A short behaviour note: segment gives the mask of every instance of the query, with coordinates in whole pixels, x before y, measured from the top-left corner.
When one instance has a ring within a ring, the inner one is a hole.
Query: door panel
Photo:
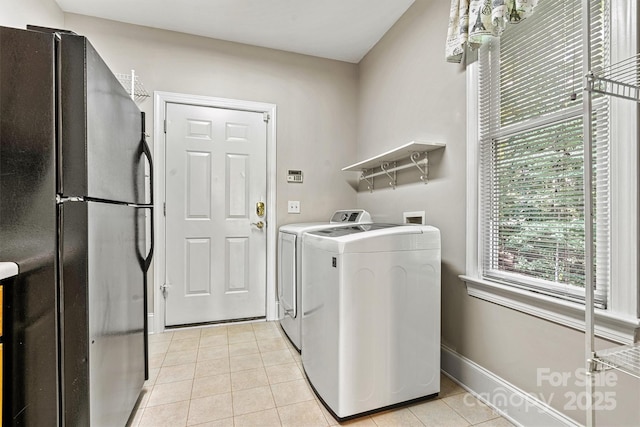
[[[255,204],[266,198],[266,127],[262,113],[169,103],[167,107],[166,164],[166,231],[167,245],[166,280],[169,285],[166,302],[166,325],[169,326],[266,316],[266,231],[251,225],[266,218],[257,216]]]
[[[211,269],[211,239],[196,238],[196,239],[188,238],[185,240],[186,246],[186,268],[185,295],[207,295],[211,293],[210,285]]]
[[[239,238],[227,238],[226,245],[226,257],[227,263],[226,267],[227,275],[227,292],[249,292],[249,286],[245,269],[249,264],[249,243],[248,238],[241,237]]]
[[[227,218],[247,218],[249,212],[248,207],[249,178],[250,172],[249,167],[249,158],[245,155],[227,154],[226,158],[227,174],[226,180],[227,186],[226,190],[227,200]]]
[[[189,219],[203,218],[201,219],[210,219],[211,215],[211,153],[187,152],[187,176],[188,178],[186,196],[186,204],[187,210],[186,217]]]

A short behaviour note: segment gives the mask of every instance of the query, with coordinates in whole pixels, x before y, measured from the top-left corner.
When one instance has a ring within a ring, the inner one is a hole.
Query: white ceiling
[[[140,25],[305,54],[355,63],[359,62],[409,7],[413,4],[414,0],[55,0],[63,11]]]

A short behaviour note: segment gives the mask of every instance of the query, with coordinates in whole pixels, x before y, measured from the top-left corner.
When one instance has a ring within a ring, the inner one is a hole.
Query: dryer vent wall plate
[[[425,211],[415,211],[413,212],[403,212],[403,223],[408,224],[417,224],[426,225]]]

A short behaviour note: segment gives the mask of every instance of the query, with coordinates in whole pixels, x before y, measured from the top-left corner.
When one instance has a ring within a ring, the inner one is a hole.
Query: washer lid
[[[432,226],[424,225],[375,223],[373,224],[362,224],[316,230],[304,234],[303,244],[304,248],[310,246],[330,252],[339,253],[360,253],[408,251],[440,249],[440,233],[438,229]]]
[[[328,228],[337,227],[343,225],[349,225],[357,223],[371,223],[371,216],[367,211],[360,209],[355,209],[351,210],[339,210],[334,212],[329,222],[294,223],[282,225],[279,229],[280,232],[292,234],[300,234],[322,228]]]
[[[296,234],[300,234],[304,232],[316,230],[322,228],[334,227],[334,225],[326,222],[316,222],[312,223],[296,223],[288,224],[280,226],[279,231],[282,233]]]
[[[309,234],[332,238],[353,235],[366,232],[386,229],[396,227],[407,227],[404,225],[381,223],[373,223],[371,224],[364,224],[345,227],[336,227],[313,231],[309,232]]]

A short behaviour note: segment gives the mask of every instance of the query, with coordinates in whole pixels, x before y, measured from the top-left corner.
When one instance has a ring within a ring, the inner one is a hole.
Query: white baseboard
[[[479,365],[445,346],[441,346],[441,367],[443,372],[477,398],[516,425],[527,426],[556,427],[579,426],[575,421],[551,407],[543,401],[520,389]]]

